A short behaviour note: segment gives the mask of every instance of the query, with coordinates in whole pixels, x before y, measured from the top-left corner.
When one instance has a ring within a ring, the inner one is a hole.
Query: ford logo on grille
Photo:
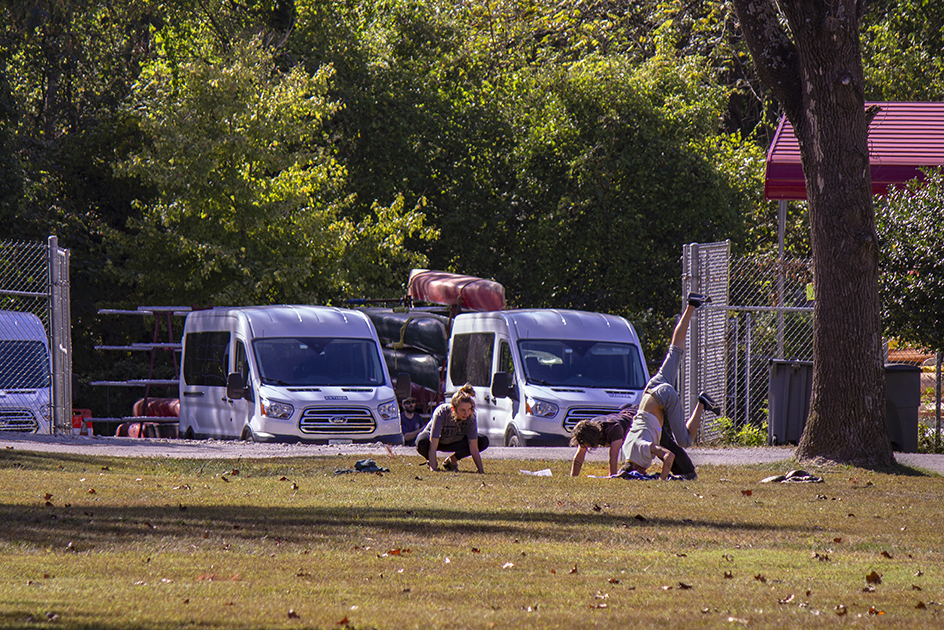
[[[343,416],[335,416],[331,418],[330,418],[329,422],[332,424],[345,424],[347,419]]]

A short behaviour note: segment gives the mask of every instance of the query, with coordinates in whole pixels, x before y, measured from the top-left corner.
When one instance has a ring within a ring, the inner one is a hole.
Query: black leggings
[[[695,467],[692,461],[684,449],[675,442],[671,429],[668,427],[664,427],[661,433],[660,446],[672,452],[675,456],[671,470],[672,475],[687,475],[695,473]]]
[[[439,444],[437,450],[440,451],[455,453],[457,461],[471,455],[468,439],[461,439],[459,441],[447,444]],[[416,446],[418,453],[428,461],[429,460],[430,442],[429,434],[421,434],[417,439]],[[480,453],[488,448],[489,442],[487,436],[478,433],[478,449]]]

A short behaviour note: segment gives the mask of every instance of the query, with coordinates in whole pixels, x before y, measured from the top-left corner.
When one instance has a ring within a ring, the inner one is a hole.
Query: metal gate
[[[9,241],[0,241],[0,431],[36,431],[44,433],[69,433],[72,425],[72,391],[71,318],[69,288],[69,250],[60,248],[56,237],[52,236],[44,243]]]
[[[695,404],[699,391],[708,391],[723,407],[722,414],[738,426],[748,423],[761,426],[768,418],[768,387],[770,363],[774,360],[812,360],[812,297],[808,288],[812,280],[812,261],[808,259],[779,259],[775,254],[731,259],[729,242],[704,244],[690,244],[683,247],[683,299],[691,291],[706,293],[713,301],[697,311],[689,331],[679,390],[687,415]],[[719,433],[716,419],[707,413],[702,424],[701,439],[711,439]]]

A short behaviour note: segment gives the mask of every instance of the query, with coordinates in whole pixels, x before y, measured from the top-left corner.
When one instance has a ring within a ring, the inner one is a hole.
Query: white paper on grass
[[[549,477],[553,475],[550,469],[544,469],[536,471],[531,471],[520,469],[519,472],[523,474],[532,476]]]

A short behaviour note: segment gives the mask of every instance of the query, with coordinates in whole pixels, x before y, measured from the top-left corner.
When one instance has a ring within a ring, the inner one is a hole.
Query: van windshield
[[[527,339],[518,342],[519,352],[524,362],[524,373],[528,382],[543,385],[635,389],[641,389],[645,386],[646,378],[637,346],[633,344],[576,340],[541,340]]]
[[[49,387],[49,362],[45,345],[41,341],[19,340],[0,340],[0,389],[6,390],[23,389],[37,389]]]
[[[252,343],[262,383],[283,386],[367,386],[376,387],[386,383],[375,341],[371,339],[341,338],[283,337],[257,339]]]

